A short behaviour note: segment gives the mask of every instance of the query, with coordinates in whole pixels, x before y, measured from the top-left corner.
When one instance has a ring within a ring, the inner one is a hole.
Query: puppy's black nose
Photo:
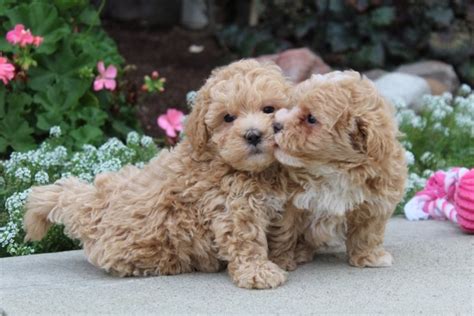
[[[275,134],[279,132],[283,129],[283,124],[278,122],[275,122],[273,125],[273,129]]]
[[[251,129],[246,132],[245,136],[244,136],[247,141],[247,143],[252,145],[255,146],[261,142],[262,134],[259,130],[253,129]]]

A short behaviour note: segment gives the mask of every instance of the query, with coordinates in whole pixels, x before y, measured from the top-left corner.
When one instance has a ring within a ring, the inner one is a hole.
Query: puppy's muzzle
[[[244,136],[245,140],[246,138],[247,143],[251,145],[256,146],[261,142],[262,138],[262,132],[256,129],[248,129]]]
[[[276,134],[282,130],[283,128],[283,124],[279,122],[275,122],[273,125],[273,130],[275,134]]]

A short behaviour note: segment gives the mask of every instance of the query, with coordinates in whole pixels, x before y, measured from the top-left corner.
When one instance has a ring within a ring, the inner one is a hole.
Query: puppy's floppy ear
[[[353,130],[349,133],[351,144],[353,149],[364,154],[367,154],[368,150],[367,145],[367,123],[363,121],[364,120],[359,117],[354,118]]]
[[[205,86],[199,90],[192,110],[187,119],[184,131],[186,136],[189,140],[193,148],[193,150],[199,154],[203,153],[206,149],[209,138],[207,128],[205,122],[205,115],[207,111],[208,107],[209,99],[209,93],[208,88]]]
[[[354,150],[364,154],[376,161],[383,160],[388,149],[387,147],[391,141],[389,135],[391,127],[375,124],[378,119],[376,116],[366,115],[369,117],[354,117],[353,130],[349,133],[351,144]]]
[[[374,84],[363,76],[361,79],[348,81],[348,87],[351,93],[353,116],[352,128],[349,134],[352,146],[355,150],[364,154],[376,161],[383,160],[389,151],[393,138],[396,137],[396,128],[394,124],[394,118],[391,117],[393,111],[391,107],[383,97],[378,92]]]

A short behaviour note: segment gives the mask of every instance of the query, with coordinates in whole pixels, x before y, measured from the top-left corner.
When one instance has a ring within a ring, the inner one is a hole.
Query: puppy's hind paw
[[[232,277],[238,287],[251,289],[266,289],[275,288],[287,281],[288,273],[280,268],[274,263],[270,261],[261,261],[259,262],[253,262],[245,263],[238,267],[237,268]]]
[[[378,250],[363,254],[355,254],[350,257],[349,262],[352,265],[358,267],[390,267],[393,263],[393,259],[392,255],[388,252],[384,250]]]

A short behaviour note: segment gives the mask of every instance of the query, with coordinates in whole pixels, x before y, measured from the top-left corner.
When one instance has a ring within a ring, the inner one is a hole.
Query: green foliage
[[[410,174],[405,200],[411,198],[415,192],[423,187],[427,178],[434,172],[441,169],[445,170],[452,167],[459,167],[474,168],[474,94],[469,86],[463,84],[457,96],[453,97],[451,94],[447,93],[442,96],[425,96],[424,100],[418,113],[402,104],[396,104],[397,110],[397,119],[400,125],[400,129],[405,135],[402,141],[407,151],[407,159],[409,164]],[[403,205],[399,205],[399,213]]]
[[[135,132],[130,132],[127,137],[126,144],[113,137],[99,147],[86,144],[79,150],[74,152],[68,150],[64,147],[67,136],[61,134],[61,128],[57,125],[50,130],[51,136],[42,143],[38,148],[25,152],[13,152],[10,159],[5,161],[0,161],[0,257],[34,253],[49,252],[78,249],[79,245],[77,241],[71,240],[64,235],[62,226],[53,226],[44,239],[39,242],[27,243],[23,241],[25,234],[22,227],[22,221],[24,213],[24,204],[31,186],[53,183],[60,179],[75,176],[91,183],[95,176],[101,172],[116,171],[129,163],[141,167],[157,154],[157,147],[149,136],[141,136]]]
[[[474,7],[464,0],[456,1],[436,1],[428,0],[412,1],[328,0],[261,0],[260,20],[258,26],[251,28],[232,25],[224,27],[218,34],[219,39],[231,50],[242,56],[254,56],[264,53],[272,53],[290,45],[295,47],[308,46],[321,55],[332,66],[354,68],[360,70],[376,67],[389,67],[423,58],[432,58],[444,60],[454,65],[463,80],[474,85],[474,77],[470,60],[474,59],[473,41],[474,25],[471,18],[474,14]]]
[[[15,60],[17,64],[15,79],[7,85],[0,84],[0,156],[6,157],[12,150],[21,151],[34,148],[36,144],[47,137],[48,131],[52,126],[59,125],[63,133],[66,147],[77,149],[87,142],[96,145],[104,141],[107,136],[124,136],[132,129],[138,129],[134,106],[128,104],[119,84],[114,92],[104,90],[97,92],[92,91],[98,61],[103,61],[107,65],[113,64],[119,68],[124,62],[113,41],[100,26],[99,13],[85,0],[7,0],[0,3],[0,51],[11,60]],[[34,34],[44,37],[43,43],[36,48],[21,49],[7,42],[4,35],[17,24],[22,24]],[[21,55],[32,60],[28,68],[25,61],[20,60]]]

